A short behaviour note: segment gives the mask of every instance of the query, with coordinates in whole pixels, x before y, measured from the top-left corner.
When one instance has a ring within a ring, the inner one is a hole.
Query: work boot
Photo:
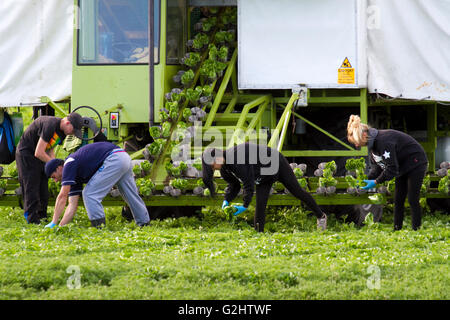
[[[139,225],[137,226],[141,227],[150,226],[150,221],[147,222]]]
[[[123,208],[122,206],[122,213],[121,211],[122,217],[123,217],[129,222],[133,221],[134,218],[132,214],[131,210],[128,206],[124,206]]]
[[[26,217],[28,223],[35,224],[40,224],[41,220],[41,218],[39,212],[28,212],[27,210],[28,215]],[[25,213],[24,216],[25,218]]]
[[[259,232],[264,232],[264,223],[258,223],[260,222],[256,223],[255,228],[256,231]]]
[[[322,218],[318,219],[317,220],[317,228],[321,230],[321,231],[325,231],[327,227],[327,218],[326,214],[323,214]]]
[[[47,211],[39,211],[38,213],[40,220],[47,219]]]
[[[99,218],[101,219],[91,220],[91,224],[92,226],[97,228],[101,228],[106,225],[106,221],[105,218]]]

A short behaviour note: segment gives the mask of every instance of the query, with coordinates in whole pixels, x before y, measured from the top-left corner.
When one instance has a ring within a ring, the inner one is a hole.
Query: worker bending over
[[[325,230],[327,223],[327,217],[319,207],[311,195],[300,187],[295,175],[286,158],[276,150],[266,146],[258,145],[249,143],[245,143],[230,148],[224,151],[218,149],[210,148],[205,151],[202,156],[202,175],[204,184],[209,188],[212,197],[216,193],[213,182],[214,170],[220,170],[221,177],[229,184],[225,191],[225,199],[222,206],[224,208],[229,205],[238,194],[241,188],[242,182],[244,191],[243,202],[243,206],[234,206],[237,210],[234,215],[242,213],[247,209],[252,199],[256,183],[256,207],[254,221],[254,226],[257,231],[264,232],[265,216],[265,210],[272,185],[277,181],[281,182],[288,190],[295,197],[305,202],[309,209],[311,209],[317,218],[318,229]]]
[[[407,195],[411,209],[412,223],[412,229],[417,230],[421,224],[421,208],[419,203],[420,191],[422,184],[428,165],[428,161],[423,147],[412,137],[402,132],[394,130],[378,130],[374,128],[370,128],[367,124],[362,124],[359,116],[355,115],[351,115],[347,127],[347,137],[348,141],[357,147],[368,146],[371,168],[368,176],[367,185],[362,189],[371,189],[384,182],[395,178],[395,189],[394,200],[395,204],[394,213],[394,230],[399,230],[402,228],[404,216],[404,204]]]
[[[80,195],[82,195],[85,208],[92,226],[97,227],[106,223],[104,210],[101,202],[115,184],[117,186],[122,196],[130,208],[137,225],[142,226],[149,224],[150,218],[145,204],[139,195],[135,181],[133,176],[131,158],[124,150],[109,142],[98,142],[83,146],[64,161],[60,159],[53,159],[46,164],[45,168],[46,176],[60,182],[62,186],[56,201],[52,222],[45,227],[53,228],[57,223],[69,199],[69,204],[59,225],[63,226],[71,221],[76,212]],[[87,184],[83,190],[83,183]]]

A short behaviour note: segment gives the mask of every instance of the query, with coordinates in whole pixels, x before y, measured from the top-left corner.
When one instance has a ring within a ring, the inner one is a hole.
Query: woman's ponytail
[[[361,121],[360,117],[357,115],[351,115],[347,126],[347,138],[350,143],[361,146],[367,144],[368,137],[363,135],[364,132],[368,132],[369,126],[366,124],[362,124]]]

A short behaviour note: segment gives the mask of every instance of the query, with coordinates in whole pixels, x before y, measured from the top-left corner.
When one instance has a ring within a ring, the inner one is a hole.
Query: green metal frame
[[[289,100],[286,107],[282,104],[288,98],[275,98],[276,105],[285,109],[281,117],[283,119],[283,123],[287,123],[291,115],[293,115],[297,118],[302,120],[315,129],[342,145],[342,146],[348,150],[289,150],[283,149],[284,143],[278,148],[286,157],[309,157],[352,156],[367,156],[368,152],[367,147],[362,147],[359,151],[339,139],[324,129],[305,118],[297,112],[291,110],[293,101],[292,100],[293,97],[297,98],[294,93]],[[363,123],[367,123],[368,108],[367,95],[367,88],[360,88],[358,96],[346,96],[347,90],[340,90],[342,96],[326,96],[327,91],[323,88],[321,97],[310,97],[310,90],[308,90],[308,108],[314,107],[314,105],[318,105],[330,107],[347,106],[359,106],[359,114]],[[279,130],[280,122],[279,122],[275,131]],[[285,139],[285,133],[281,138]]]
[[[437,125],[437,121],[438,107],[436,101],[416,101],[397,99],[389,100],[385,100],[377,99],[377,100],[369,104],[369,107],[382,107],[386,108],[387,112],[390,114],[392,108],[400,106],[407,106],[413,108],[420,106],[426,106],[427,116],[426,122],[427,126],[427,142],[420,142],[426,153],[427,157],[429,161],[429,167],[428,171],[433,172],[435,168],[435,151],[437,147],[437,138],[441,136],[450,136],[450,131],[438,131]]]
[[[393,201],[393,195],[385,196],[384,202],[380,203],[369,198],[373,193],[356,196],[344,193],[347,187],[347,183],[344,177],[337,177],[337,194],[330,196],[317,195],[315,192],[318,186],[318,177],[307,177],[308,186],[311,195],[319,205],[341,205],[364,204],[385,204]],[[219,189],[219,195],[214,198],[191,195],[185,195],[175,198],[162,194],[158,194],[142,198],[147,206],[216,206],[222,204],[223,198],[220,196],[226,186],[226,182],[221,179],[216,179]],[[14,192],[19,186],[18,179],[8,178],[6,193],[0,197],[0,205],[4,206],[19,207],[22,202],[22,197],[15,194]],[[300,205],[301,201],[289,194],[281,193],[276,193],[269,196],[268,205],[274,205],[278,206],[289,205]],[[102,202],[104,206],[122,206],[127,205],[121,197],[114,198],[108,195]],[[448,198],[448,196],[438,192],[437,188],[430,188],[426,194],[422,194],[421,197],[440,199]],[[430,176],[431,181],[437,181],[441,178],[435,175]],[[49,200],[49,205],[54,205],[56,199],[52,196]],[[192,190],[195,186],[194,180],[189,185],[188,190]],[[242,196],[238,196],[234,202],[243,202]],[[250,204],[255,205],[255,196]],[[82,200],[79,205],[83,206]]]
[[[65,106],[60,106],[61,103],[55,103],[57,102],[52,101],[49,97],[45,96],[40,98],[42,103],[46,103],[55,110],[55,115],[58,115],[62,117],[66,117],[69,113],[70,108],[70,104],[69,102],[65,103],[62,103]]]

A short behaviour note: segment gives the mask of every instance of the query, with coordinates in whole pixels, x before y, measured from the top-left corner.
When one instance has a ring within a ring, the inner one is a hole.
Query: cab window
[[[166,62],[168,65],[173,64],[181,64],[181,60],[186,52],[185,46],[186,40],[186,8],[185,1],[173,0],[167,0],[167,40],[166,38],[167,45]]]
[[[148,0],[80,0],[79,5],[80,15],[78,41],[78,64],[148,64],[149,60],[148,29]],[[159,63],[159,44],[160,32],[159,28],[160,14],[160,1],[154,0],[154,51],[155,63]]]

